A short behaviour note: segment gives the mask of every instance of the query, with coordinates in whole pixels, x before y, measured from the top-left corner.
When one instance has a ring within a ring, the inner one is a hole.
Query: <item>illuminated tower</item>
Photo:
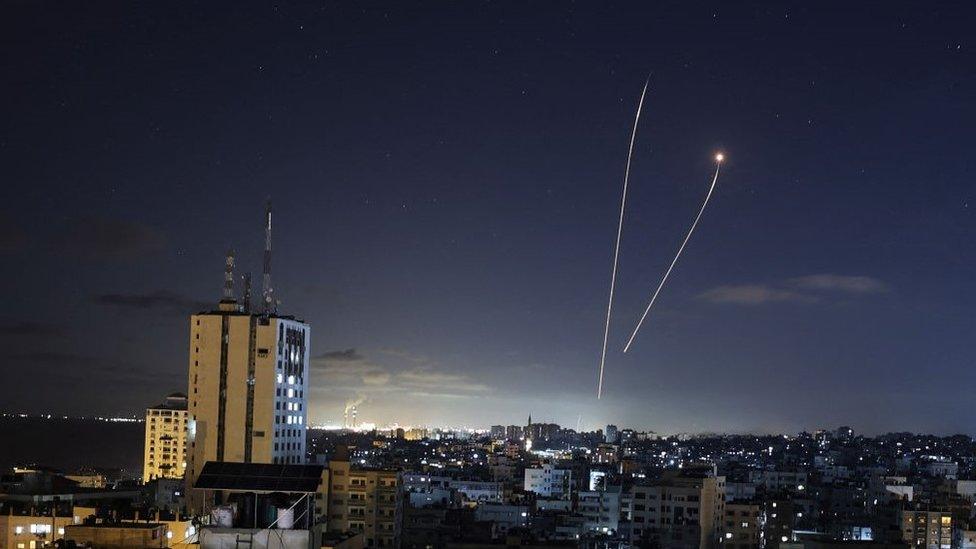
[[[309,371],[310,326],[301,320],[278,314],[277,307],[266,299],[259,312],[253,312],[237,303],[234,295],[233,256],[228,253],[223,296],[215,310],[190,316],[189,364],[188,375],[189,442],[187,475],[188,487],[192,486],[207,461],[301,464],[305,462]],[[266,257],[264,287],[270,290],[270,257]],[[266,249],[270,250],[270,210],[266,217]],[[191,499],[191,506],[196,507],[200,500]]]

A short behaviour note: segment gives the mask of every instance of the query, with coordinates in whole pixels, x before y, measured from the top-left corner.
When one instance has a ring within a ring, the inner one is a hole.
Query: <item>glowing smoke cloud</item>
[[[648,88],[650,76],[648,76],[639,101],[631,137],[624,177],[619,219],[614,251],[611,281],[603,342],[600,365],[597,398],[601,398],[610,321],[611,315],[621,238],[627,194],[632,155],[640,116],[645,96]]]
[[[678,251],[661,281],[628,341],[624,349],[625,354],[628,351],[634,340],[645,319],[672,271],[701,218],[704,211],[715,188],[718,179],[719,171],[721,164],[724,159],[724,155],[720,153],[715,156],[716,168],[713,180],[701,208],[696,217]]]

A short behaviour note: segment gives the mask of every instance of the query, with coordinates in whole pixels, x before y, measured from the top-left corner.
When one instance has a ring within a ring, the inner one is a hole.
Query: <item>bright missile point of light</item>
[[[724,159],[724,154],[720,153],[715,156],[715,160],[718,162],[722,162]]]

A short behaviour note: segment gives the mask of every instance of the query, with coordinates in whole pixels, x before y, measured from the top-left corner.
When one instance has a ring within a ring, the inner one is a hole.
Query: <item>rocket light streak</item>
[[[661,291],[701,218],[705,209],[706,208],[715,188],[718,178],[721,164],[724,159],[724,155],[720,153],[715,156],[716,166],[715,173],[710,187],[701,208],[669,267],[661,281],[628,341],[624,349],[625,354],[629,350],[639,330]]]
[[[620,246],[631,164],[634,145],[641,112],[644,101],[649,84],[650,74],[645,83],[639,102],[632,131],[624,177],[617,234],[616,235],[610,288],[600,365],[597,398],[601,398],[610,322]]]

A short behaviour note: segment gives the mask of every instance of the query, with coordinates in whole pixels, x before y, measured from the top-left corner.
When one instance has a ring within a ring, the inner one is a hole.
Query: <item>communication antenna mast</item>
[[[267,200],[265,215],[265,244],[263,270],[263,284],[262,288],[263,308],[263,313],[266,315],[277,313],[277,304],[273,294],[273,289],[271,283],[272,221],[272,216],[271,201]]]
[[[252,273],[248,272],[243,275],[244,289],[243,306],[244,312],[250,314],[251,310],[251,299],[252,295],[251,284],[251,274]]]

